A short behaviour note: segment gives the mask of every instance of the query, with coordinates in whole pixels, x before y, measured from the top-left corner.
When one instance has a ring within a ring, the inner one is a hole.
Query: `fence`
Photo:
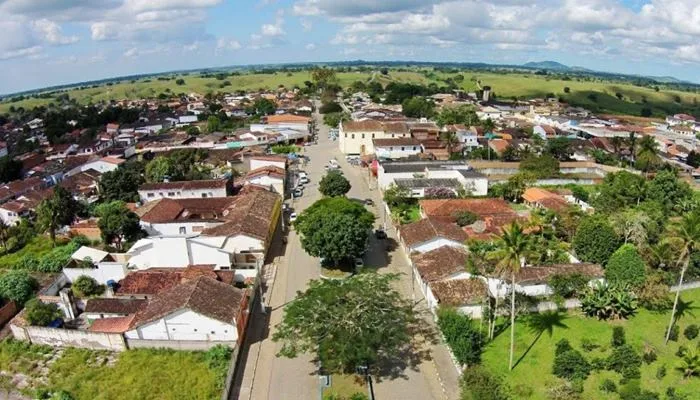
[[[11,329],[16,339],[23,340],[27,340],[35,344],[39,344],[62,347],[72,347],[85,348],[95,350],[100,350],[123,351],[127,349],[126,344],[121,334],[109,333],[102,333],[77,330],[53,328],[32,326],[22,327],[15,325],[11,325]]]
[[[14,301],[10,301],[4,305],[0,309],[0,327],[2,327],[18,313],[19,309]]]

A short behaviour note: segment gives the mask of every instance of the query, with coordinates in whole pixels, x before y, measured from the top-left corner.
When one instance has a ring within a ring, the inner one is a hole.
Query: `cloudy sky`
[[[700,0],[286,0],[0,0],[0,94],[60,84],[132,74],[191,68],[247,64],[309,61],[370,60],[414,60],[513,63],[548,60],[600,70],[651,75],[670,75],[700,83]]]

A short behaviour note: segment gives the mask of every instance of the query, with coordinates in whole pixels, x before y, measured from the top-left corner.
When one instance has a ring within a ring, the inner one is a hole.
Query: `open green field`
[[[568,101],[572,104],[586,107],[595,112],[640,115],[642,108],[651,108],[656,116],[683,111],[699,110],[697,104],[699,94],[663,89],[656,91],[651,88],[635,86],[631,84],[602,81],[598,79],[584,80],[574,77],[570,80],[556,79],[547,76],[524,73],[497,73],[466,70],[461,72],[464,78],[459,86],[468,91],[478,90],[478,84],[491,86],[494,93],[501,99],[544,97],[551,93]],[[286,87],[303,86],[305,81],[311,80],[310,71],[294,72],[277,72],[273,74],[245,74],[226,77],[222,80],[212,77],[203,77],[199,74],[175,75],[169,80],[158,80],[154,77],[112,84],[105,84],[95,88],[76,89],[67,91],[68,95],[83,104],[114,100],[146,98],[155,98],[162,93],[229,93],[237,90],[272,89],[282,86]],[[444,86],[444,80],[457,75],[416,68],[412,70],[390,70],[388,76],[375,72],[341,72],[337,74],[338,83],[345,88],[355,81],[377,81],[385,85],[391,82],[408,82],[426,85],[433,83]],[[51,103],[55,98],[30,98],[13,103],[0,102],[0,113],[7,112],[10,106],[30,108]],[[176,78],[184,78],[184,85],[176,85]],[[220,87],[224,81],[230,82],[230,86]],[[592,92],[596,95],[594,100],[589,97]],[[569,93],[564,92],[565,87],[569,87]],[[682,101],[676,104],[677,96]],[[618,92],[623,98],[617,97]]]
[[[678,342],[670,341],[666,347],[663,343],[663,338],[670,316],[670,312],[655,313],[640,308],[635,316],[625,321],[606,322],[580,316],[577,312],[566,314],[562,313],[560,319],[556,319],[551,334],[530,328],[524,318],[520,318],[516,325],[515,361],[520,359],[513,371],[508,371],[510,332],[508,327],[488,345],[483,356],[483,364],[489,369],[502,376],[513,392],[514,398],[547,400],[547,388],[560,380],[551,374],[554,357],[555,344],[564,337],[570,342],[573,348],[579,350],[589,362],[596,357],[605,358],[611,351],[612,330],[614,326],[624,326],[627,343],[634,347],[640,355],[647,349],[654,349],[659,358],[650,364],[643,363],[641,370],[641,388],[653,391],[663,396],[668,387],[674,387],[680,393],[684,393],[695,399],[700,391],[700,377],[684,379],[679,371],[674,370],[680,360],[675,354],[681,344],[694,351],[700,342],[697,338],[691,341],[687,340],[681,332],[690,324],[700,324],[700,289],[682,292],[681,298],[687,309],[679,319],[680,332]],[[585,382],[582,399],[619,399],[618,394],[607,394],[599,390],[600,383],[607,378],[611,379],[619,386],[621,375],[610,371],[592,372]],[[587,353],[581,347],[581,341],[584,337],[601,346],[597,349]],[[667,368],[666,376],[661,379],[656,378],[657,369],[663,365]]]
[[[0,345],[0,368],[6,375],[22,374],[28,376],[34,388],[44,388],[51,391],[63,390],[71,394],[77,400],[111,399],[116,400],[146,399],[161,400],[197,399],[216,399],[220,398],[227,365],[214,368],[209,366],[203,352],[143,349],[131,350],[120,353],[113,353],[70,348],[57,351],[49,346],[37,346],[17,341],[2,341]],[[4,381],[1,388],[11,390],[13,386]],[[25,389],[24,392],[31,394],[31,390]]]

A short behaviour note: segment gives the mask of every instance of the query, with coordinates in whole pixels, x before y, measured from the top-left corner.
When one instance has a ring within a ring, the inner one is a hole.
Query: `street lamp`
[[[364,376],[367,383],[368,387],[369,400],[374,400],[373,388],[372,383],[371,376],[369,373],[369,367],[366,365],[360,365],[356,367],[356,373],[359,375]]]

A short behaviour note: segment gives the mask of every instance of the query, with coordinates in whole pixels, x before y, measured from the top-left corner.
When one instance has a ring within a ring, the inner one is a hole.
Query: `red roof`
[[[134,314],[123,317],[104,318],[95,320],[89,328],[88,330],[92,332],[109,333],[123,333],[129,330],[129,328],[136,315]]]

